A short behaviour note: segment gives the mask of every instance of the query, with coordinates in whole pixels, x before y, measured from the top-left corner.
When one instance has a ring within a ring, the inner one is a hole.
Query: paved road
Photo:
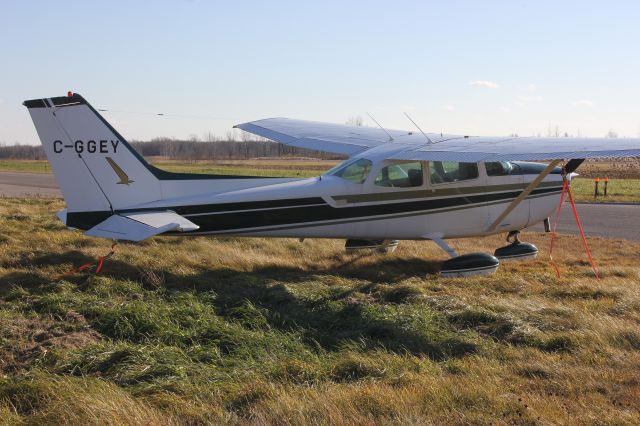
[[[37,173],[3,172],[0,172],[0,196],[14,197],[31,196],[56,197],[62,197],[59,190],[53,174]]]
[[[626,239],[640,241],[640,205],[622,204],[576,204],[577,208],[584,231],[587,235]],[[579,232],[569,203],[565,203],[562,210],[560,220],[557,226],[557,232],[562,233],[571,233],[576,234]],[[543,224],[532,226],[531,230],[543,231]],[[553,222],[554,217],[550,218]]]
[[[604,204],[597,205],[593,204],[578,204],[578,209],[585,232],[589,235],[616,238],[623,238],[640,241],[640,205]],[[61,197],[54,178],[52,174],[0,172],[0,196],[10,196],[10,197],[35,195],[49,197]],[[569,204],[565,204],[557,230],[562,233],[578,233]],[[537,231],[544,230],[541,224],[531,228]]]

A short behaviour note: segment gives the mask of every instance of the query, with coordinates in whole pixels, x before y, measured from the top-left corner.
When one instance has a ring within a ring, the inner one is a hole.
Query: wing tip
[[[256,123],[259,123],[274,120],[293,120],[293,119],[286,117],[268,117],[270,118],[265,118],[246,122],[237,124],[232,127],[235,128],[239,128],[240,126],[252,124],[250,125],[256,125]]]

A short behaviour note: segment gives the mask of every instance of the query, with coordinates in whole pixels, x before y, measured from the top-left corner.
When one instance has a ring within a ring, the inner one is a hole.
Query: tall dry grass
[[[487,278],[445,279],[430,274],[446,256],[430,242],[402,242],[393,255],[346,255],[342,241],[271,239],[157,238],[141,244],[121,244],[101,275],[61,276],[71,268],[107,252],[109,244],[65,229],[51,214],[62,205],[58,200],[4,200],[0,200],[0,413],[3,423],[56,424],[478,424],[636,424],[640,414],[640,244],[620,240],[588,239],[603,279],[595,281],[576,236],[559,236],[555,254],[563,275],[558,279],[547,261],[549,235],[528,233],[524,237],[539,246],[542,255],[532,263],[504,263],[496,274]],[[501,237],[452,241],[458,252],[491,251],[504,243]]]

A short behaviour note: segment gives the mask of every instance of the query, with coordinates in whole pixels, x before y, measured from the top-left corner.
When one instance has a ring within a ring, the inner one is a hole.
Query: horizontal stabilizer
[[[56,214],[57,218],[65,224],[66,224],[67,220],[67,209],[65,209],[58,211]]]
[[[166,211],[159,212],[135,212],[124,214],[115,214],[87,231],[85,235],[119,240],[127,240],[137,242],[162,233],[172,231],[186,232],[196,230],[200,227],[174,212]]]
[[[178,225],[176,229],[182,232],[198,230],[200,227],[182,216],[170,211],[160,211],[158,212],[135,212],[124,214],[122,215],[135,221],[145,224],[149,226],[158,228],[159,227],[165,226],[170,223],[174,223]]]

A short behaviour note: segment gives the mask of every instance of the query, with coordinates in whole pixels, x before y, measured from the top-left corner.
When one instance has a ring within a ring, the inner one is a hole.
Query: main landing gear
[[[522,242],[519,239],[520,231],[510,231],[506,239],[509,245],[496,249],[493,255],[501,261],[516,261],[533,259],[538,255],[538,250],[536,246],[530,243]]]
[[[510,231],[506,239],[509,244],[495,250],[494,255],[480,252],[459,255],[442,239],[440,234],[431,234],[427,237],[433,241],[441,248],[448,253],[451,258],[443,262],[440,274],[444,277],[463,277],[489,275],[495,272],[502,261],[517,261],[536,258],[538,251],[537,246],[519,240],[520,231]],[[370,240],[348,239],[344,247],[348,252],[357,251],[367,251],[383,253],[392,253],[398,245],[398,240]]]
[[[495,272],[501,262],[518,261],[536,258],[538,251],[537,247],[531,243],[521,242],[519,238],[520,231],[510,231],[507,237],[507,241],[509,245],[496,249],[493,256],[487,253],[472,253],[458,256],[456,252],[441,238],[435,237],[430,238],[452,257],[443,263],[442,268],[440,272],[443,277],[463,277],[481,275],[489,275]]]
[[[434,236],[430,237],[440,247],[452,257],[443,263],[440,273],[442,277],[463,277],[483,275],[489,275],[495,272],[499,265],[499,260],[490,254],[478,252],[463,255],[459,255],[441,238]]]

